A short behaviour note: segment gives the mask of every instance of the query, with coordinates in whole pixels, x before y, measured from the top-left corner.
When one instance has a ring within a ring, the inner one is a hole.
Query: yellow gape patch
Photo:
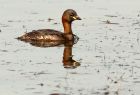
[[[76,20],[77,19],[74,15],[73,19]]]

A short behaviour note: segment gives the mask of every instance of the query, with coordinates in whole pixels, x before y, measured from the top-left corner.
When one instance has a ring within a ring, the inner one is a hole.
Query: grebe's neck
[[[71,24],[73,23],[71,22],[62,21],[64,29],[64,33],[69,34],[73,34],[72,31]]]

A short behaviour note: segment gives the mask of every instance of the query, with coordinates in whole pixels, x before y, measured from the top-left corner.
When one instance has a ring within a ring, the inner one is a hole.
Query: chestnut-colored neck
[[[71,26],[72,22],[69,22],[62,20],[63,25],[64,29],[64,33],[69,34],[73,34],[72,31],[72,30]]]

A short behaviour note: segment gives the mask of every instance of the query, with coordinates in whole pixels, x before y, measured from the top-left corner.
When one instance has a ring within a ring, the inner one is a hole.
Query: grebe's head
[[[65,10],[62,17],[62,21],[65,22],[69,22],[70,23],[75,20],[81,20],[81,19],[77,14],[75,10],[71,9],[66,9],[68,10]]]

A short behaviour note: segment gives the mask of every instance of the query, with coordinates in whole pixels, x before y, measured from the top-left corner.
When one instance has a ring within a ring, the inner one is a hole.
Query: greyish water
[[[140,91],[140,41],[139,43],[140,35],[140,0],[0,0],[0,95],[139,95]],[[79,15],[82,19],[81,21],[75,21],[73,24],[73,32],[81,39],[72,47],[73,59],[80,63],[80,66],[77,66],[77,68],[64,68],[62,60],[63,60],[63,56],[64,46],[56,47],[47,47],[49,48],[36,47],[24,42],[16,40],[15,38],[22,35],[27,31],[28,32],[32,30],[39,29],[49,28],[64,31],[61,22],[61,16],[64,10],[69,8],[76,10]],[[54,20],[47,20],[52,19]]]

